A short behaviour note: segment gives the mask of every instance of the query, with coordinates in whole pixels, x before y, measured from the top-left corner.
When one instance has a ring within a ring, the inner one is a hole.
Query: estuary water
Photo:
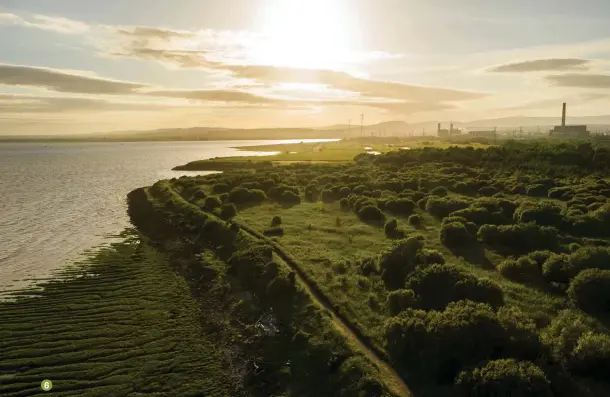
[[[126,196],[131,190],[151,184],[158,180],[185,175],[205,174],[210,172],[171,171],[172,167],[200,159],[241,155],[264,155],[269,153],[239,151],[233,147],[285,143],[325,141],[321,140],[288,140],[276,141],[259,141],[159,142],[102,143],[0,143],[0,293],[30,285],[32,280],[50,277],[54,272],[77,259],[81,253],[107,241],[107,236],[119,233],[129,225],[126,209]]]

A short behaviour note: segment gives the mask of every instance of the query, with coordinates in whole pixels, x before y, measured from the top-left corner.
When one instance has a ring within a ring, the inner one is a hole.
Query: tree
[[[532,362],[526,361],[519,361],[512,359],[501,359],[488,362],[482,366],[471,370],[461,372],[456,379],[455,386],[459,395],[466,397],[474,396],[479,397],[553,397],[551,385],[544,372]]]

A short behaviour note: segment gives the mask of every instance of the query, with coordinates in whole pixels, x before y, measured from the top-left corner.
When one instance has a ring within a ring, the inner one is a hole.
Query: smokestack
[[[440,132],[441,128],[441,123],[438,123],[437,128],[437,132]]]
[[[563,105],[562,116],[562,127],[565,127],[566,123],[566,104],[564,101]]]

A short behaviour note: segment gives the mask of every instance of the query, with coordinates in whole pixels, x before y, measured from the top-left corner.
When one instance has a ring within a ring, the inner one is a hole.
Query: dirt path
[[[293,269],[307,293],[311,296],[312,300],[318,304],[322,310],[327,311],[330,315],[337,330],[343,334],[354,349],[361,352],[366,356],[375,364],[379,371],[380,378],[392,392],[398,396],[404,397],[413,396],[406,384],[393,368],[389,365],[384,357],[384,353],[378,351],[355,326],[335,309],[330,301],[313,281],[309,279],[307,273],[303,271],[297,262],[280,246],[276,243],[250,227],[241,223],[236,222],[243,230],[256,239],[264,241],[271,245],[275,253]]]

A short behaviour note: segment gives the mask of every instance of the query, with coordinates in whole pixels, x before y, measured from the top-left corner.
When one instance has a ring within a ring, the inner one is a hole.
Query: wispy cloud
[[[63,70],[7,64],[0,64],[0,85],[23,86],[29,86],[43,88],[60,92],[88,94],[132,94],[138,89],[147,86],[143,84],[106,79],[91,75],[79,74],[75,72]]]
[[[552,75],[545,77],[552,85],[562,87],[587,88],[610,89],[610,75],[596,74],[585,74],[571,73],[573,74]]]
[[[0,113],[6,114],[35,113],[96,112],[113,112],[136,111],[157,111],[168,108],[167,104],[136,102],[116,101],[110,101],[102,99],[79,97],[62,97],[9,94],[0,94]]]
[[[87,32],[89,29],[89,25],[83,22],[60,17],[41,15],[33,15],[24,17],[9,13],[0,13],[0,24],[11,25],[15,25],[67,34],[77,34]]]
[[[580,70],[587,69],[591,61],[584,59],[567,58],[563,59],[539,59],[505,64],[492,67],[487,69],[489,72],[498,73],[519,73],[530,72],[553,71],[561,71]]]

